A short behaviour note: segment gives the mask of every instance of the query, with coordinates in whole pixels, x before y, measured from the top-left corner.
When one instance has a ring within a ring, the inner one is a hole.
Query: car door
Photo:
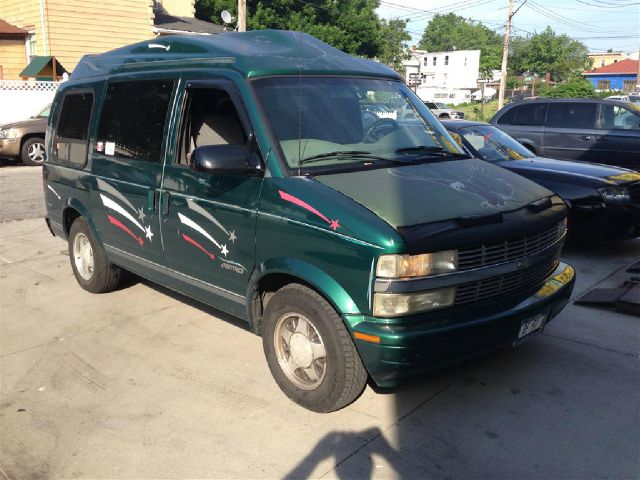
[[[175,82],[169,79],[141,79],[137,80],[115,80],[107,82],[104,99],[92,155],[92,168],[95,184],[92,189],[92,206],[95,213],[94,219],[106,248],[139,264],[145,265],[145,261],[159,262],[162,258],[157,200],[162,174],[162,158],[168,113]]]
[[[640,169],[640,108],[612,103],[601,103],[598,118],[598,138],[593,148],[594,161],[638,170]]]
[[[577,102],[568,101],[564,102],[550,102],[544,132],[544,157],[595,162],[598,155],[593,151],[598,139],[599,133],[596,129],[596,117],[598,104],[594,102]]]
[[[239,96],[231,82],[222,80],[188,81],[180,97],[181,111],[180,127],[176,132],[174,154],[167,162],[163,179],[161,207],[162,223],[162,236],[167,264],[186,278],[195,280],[197,286],[218,295],[223,299],[234,302],[244,301],[248,282],[255,263],[255,239],[256,217],[262,180],[262,175],[231,175],[195,170],[190,154],[197,148],[208,145],[245,145],[248,150],[257,151],[248,119]]]

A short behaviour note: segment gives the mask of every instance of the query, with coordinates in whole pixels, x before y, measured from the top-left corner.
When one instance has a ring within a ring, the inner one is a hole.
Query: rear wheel
[[[367,379],[367,374],[349,334],[340,317],[328,302],[316,292],[302,285],[291,284],[276,292],[267,305],[263,321],[263,347],[270,370],[281,390],[296,403],[314,412],[330,412],[340,409],[354,401],[363,392]]]
[[[103,249],[96,239],[85,220],[80,217],[72,224],[69,235],[69,253],[72,269],[77,281],[82,288],[93,293],[105,293],[113,290],[118,286],[123,270],[109,262]]]
[[[45,151],[45,143],[43,138],[35,137],[26,140],[23,145],[21,151],[21,159],[23,164],[35,166],[43,164],[46,158]]]

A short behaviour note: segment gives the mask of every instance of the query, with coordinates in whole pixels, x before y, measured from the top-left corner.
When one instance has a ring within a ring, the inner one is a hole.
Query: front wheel
[[[314,291],[302,285],[292,284],[277,291],[266,306],[263,322],[263,346],[267,362],[274,378],[282,391],[293,401],[310,410],[323,413],[337,410],[353,402],[363,392],[367,379],[367,374],[351,338],[339,315],[325,299]]]
[[[43,138],[34,137],[27,140],[24,143],[21,150],[21,159],[23,164],[35,166],[42,165],[45,160],[45,143]]]
[[[109,262],[103,249],[96,239],[93,233],[84,219],[80,217],[73,222],[69,234],[69,253],[72,269],[77,281],[82,288],[93,293],[104,293],[114,290],[119,283],[123,270]]]

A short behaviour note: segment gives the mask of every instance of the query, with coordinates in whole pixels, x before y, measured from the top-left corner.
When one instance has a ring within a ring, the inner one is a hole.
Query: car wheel
[[[263,349],[271,372],[281,390],[293,401],[310,410],[323,413],[337,410],[353,402],[363,392],[367,379],[367,374],[351,338],[341,318],[328,302],[316,292],[300,284],[292,284],[282,288],[273,295],[266,307],[263,322]]]
[[[535,155],[537,155],[537,152],[535,148],[529,144],[524,143],[523,146],[529,150],[529,151]]]
[[[21,159],[23,164],[36,166],[41,165],[44,163],[46,157],[45,148],[45,143],[43,138],[36,137],[27,139],[24,143],[21,150]]]
[[[438,118],[443,119],[450,119],[450,115],[447,113],[443,113],[441,114],[440,114]]]
[[[93,233],[84,219],[78,218],[72,224],[69,235],[69,253],[72,269],[77,281],[82,288],[92,293],[105,293],[113,290],[118,286],[122,273],[122,269],[112,264],[107,260],[106,255],[102,247],[97,241]]]

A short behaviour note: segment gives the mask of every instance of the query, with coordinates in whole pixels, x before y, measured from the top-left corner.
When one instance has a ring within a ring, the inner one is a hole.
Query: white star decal
[[[235,241],[237,238],[234,230],[232,230],[229,235],[229,240],[233,243],[235,243]]]
[[[138,215],[138,219],[143,223],[146,216],[144,212],[143,207],[140,207],[137,211]]]
[[[152,227],[148,226],[146,227],[145,228],[145,235],[147,239],[151,240],[154,235],[151,230],[151,228]]]
[[[222,254],[226,257],[228,253],[228,249],[227,249],[226,245],[222,245],[221,250],[221,254]]]

